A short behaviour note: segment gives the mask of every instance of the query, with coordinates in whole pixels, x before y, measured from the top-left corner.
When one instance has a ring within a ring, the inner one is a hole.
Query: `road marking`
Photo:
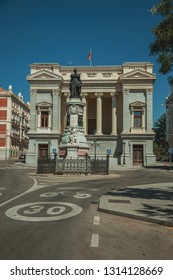
[[[91,240],[90,247],[98,247],[99,245],[99,235],[97,234],[92,234]]]
[[[26,194],[28,194],[28,193],[33,191],[37,189],[36,186],[37,188],[37,182],[35,178],[31,176],[27,176],[33,179],[34,181],[34,185],[28,190],[27,190],[20,194],[4,202],[0,204],[0,207],[5,205],[6,204],[7,204],[12,201],[21,197]]]
[[[44,179],[38,178],[39,181],[45,182],[49,182],[56,183],[57,182],[58,184],[58,181],[56,180],[52,180],[51,178],[51,180],[47,178],[48,179]]]
[[[33,222],[52,221],[62,220],[65,219],[70,218],[77,215],[81,213],[83,209],[79,206],[74,204],[63,202],[32,202],[34,203],[29,203],[16,206],[11,208],[6,211],[5,215],[10,218],[12,219],[29,222]],[[17,212],[19,211],[20,213]]]
[[[100,216],[94,216],[93,223],[95,225],[100,225]]]

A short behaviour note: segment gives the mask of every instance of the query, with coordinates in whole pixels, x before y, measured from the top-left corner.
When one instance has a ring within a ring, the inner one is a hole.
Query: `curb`
[[[100,212],[101,212],[114,215],[120,216],[128,218],[137,219],[135,220],[140,220],[148,222],[157,224],[167,226],[171,226],[171,227],[173,226],[173,222],[169,222],[157,219],[158,218],[151,218],[145,217],[138,215],[126,213],[120,212],[115,210],[111,210],[103,208],[102,209],[99,205],[98,210]]]

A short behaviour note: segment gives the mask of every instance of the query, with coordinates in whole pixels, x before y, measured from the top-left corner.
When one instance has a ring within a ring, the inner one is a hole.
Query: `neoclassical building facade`
[[[154,134],[152,128],[153,122],[152,118],[153,112],[153,87],[156,76],[153,72],[153,64],[146,62],[140,63],[127,63],[117,66],[62,66],[58,64],[49,64],[35,63],[30,65],[31,71],[26,80],[30,83],[30,130],[28,134],[29,138],[29,150],[27,154],[27,163],[33,165],[37,165],[37,158],[52,157],[55,151],[59,154],[59,146],[63,135],[67,120],[66,119],[65,102],[69,100],[70,94],[69,87],[70,75],[76,67],[82,81],[82,88],[81,99],[85,103],[83,119],[83,123],[86,137],[90,148],[89,152],[91,156],[105,156],[108,152],[110,155],[110,169],[115,169],[123,165],[129,166],[144,165],[146,166],[155,165],[155,157],[153,153],[153,142]]]

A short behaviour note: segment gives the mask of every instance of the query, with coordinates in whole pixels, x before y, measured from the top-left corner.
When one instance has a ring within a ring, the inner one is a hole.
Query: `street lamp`
[[[92,145],[94,145],[94,159],[96,162],[97,150],[97,145],[101,144],[95,139],[94,140],[91,144]]]
[[[126,165],[125,150],[125,147],[126,143],[124,141],[123,143],[123,165]]]

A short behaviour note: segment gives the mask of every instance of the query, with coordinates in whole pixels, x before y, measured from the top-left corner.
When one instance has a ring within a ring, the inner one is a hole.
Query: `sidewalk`
[[[101,196],[99,206],[99,211],[132,218],[165,225],[169,226],[173,226],[173,183],[161,183],[157,184],[148,184],[136,186],[127,187],[120,190],[113,190]]]

